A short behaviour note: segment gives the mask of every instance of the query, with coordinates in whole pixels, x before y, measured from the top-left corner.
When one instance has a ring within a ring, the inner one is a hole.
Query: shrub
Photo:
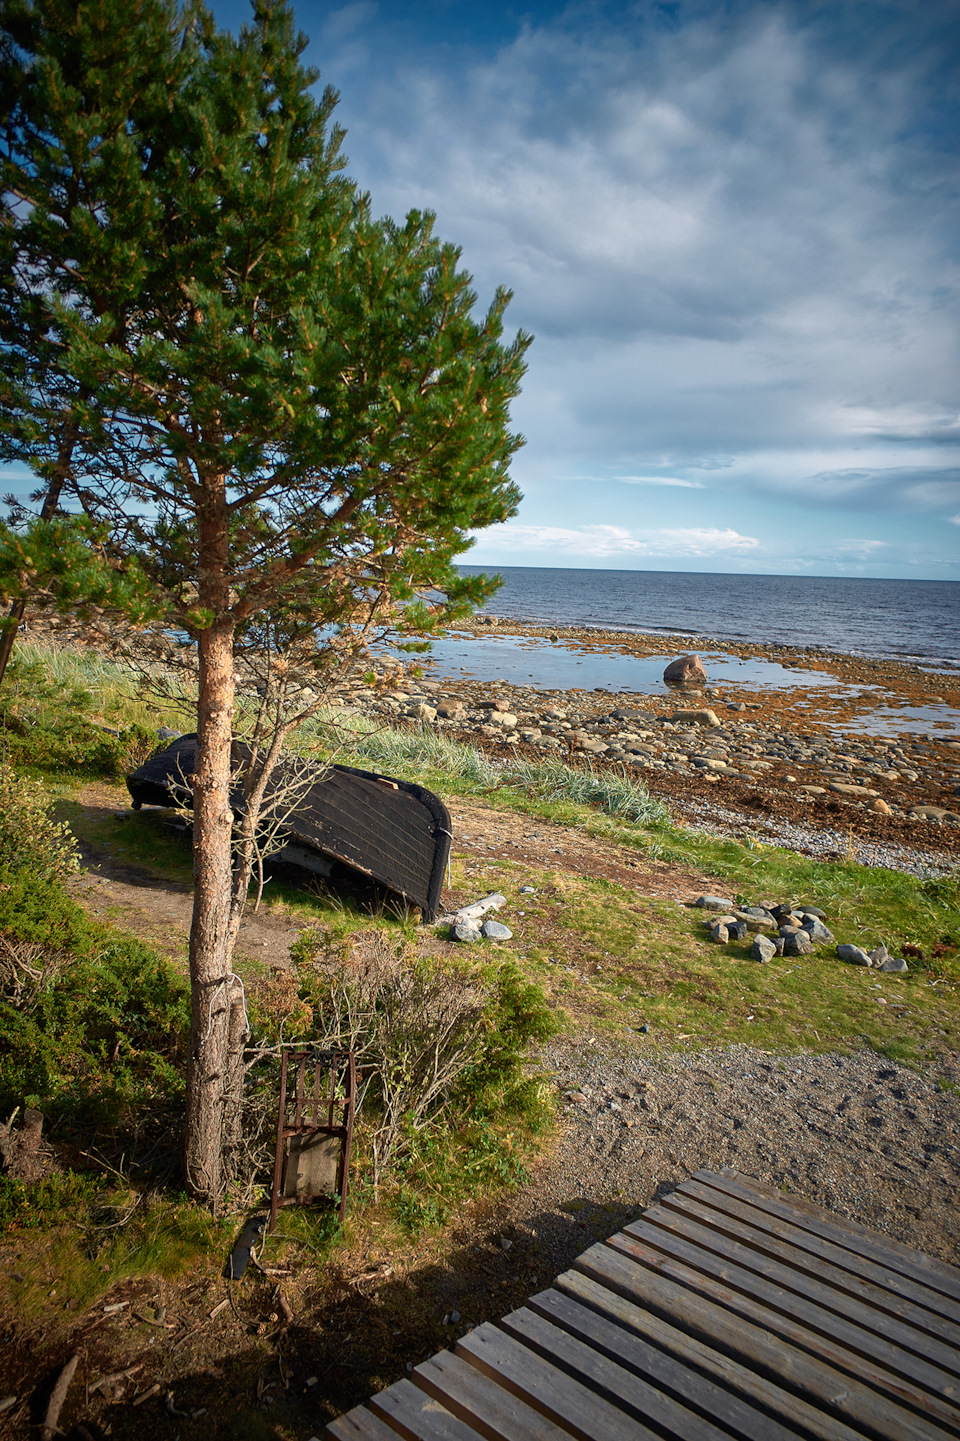
[[[328,949],[319,935],[302,941],[297,955],[300,996],[311,1010],[310,1037],[321,1045],[352,1048],[365,1075],[357,1099],[364,1112],[364,1132],[371,1158],[371,1178],[375,1190],[391,1168],[406,1158],[435,1156],[441,1169],[449,1164],[449,1149],[457,1140],[490,1142],[490,1119],[503,1122],[511,1116],[531,1121],[539,1093],[534,1079],[525,1076],[525,1058],[531,1041],[547,1039],[559,1026],[540,988],[526,981],[514,963],[457,963],[418,956],[408,940],[392,941],[380,931],[355,934],[341,949]]]
[[[30,1096],[33,1104],[50,1105],[61,1115],[89,1112],[113,1124],[136,1105],[177,1097],[182,1091],[182,1045],[188,1022],[186,985],[176,971],[135,938],[119,934],[86,917],[53,877],[39,878],[23,869],[3,872],[0,887],[0,1106],[8,1110]]]
[[[76,842],[66,825],[52,819],[48,814],[52,801],[44,786],[38,781],[20,775],[4,765],[0,770],[0,870],[27,868],[38,881],[62,880],[79,868],[79,857]]]

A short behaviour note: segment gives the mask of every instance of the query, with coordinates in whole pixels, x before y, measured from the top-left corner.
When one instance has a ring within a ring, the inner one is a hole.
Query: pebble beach
[[[730,646],[714,637],[669,637],[537,626],[481,615],[459,633],[466,653],[473,636],[490,652],[492,636],[508,645],[566,647],[590,654],[596,667],[622,665],[624,656],[655,664],[655,674],[684,653],[702,655],[707,679],[699,685],[667,686],[646,667],[644,689],[559,689],[467,675],[436,677],[436,667],[376,689],[358,682],[342,689],[340,704],[387,723],[428,725],[499,755],[558,756],[602,769],[612,767],[636,776],[667,803],[676,818],[722,835],[747,831],[763,840],[825,859],[847,859],[929,875],[953,871],[960,843],[960,673],[902,661],[846,655],[819,647],[797,648],[739,644],[736,655],[751,677],[738,684],[727,662],[722,683],[711,678],[711,656]],[[756,681],[758,669],[770,682]]]

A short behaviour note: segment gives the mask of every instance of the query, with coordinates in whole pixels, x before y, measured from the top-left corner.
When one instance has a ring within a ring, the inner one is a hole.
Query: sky
[[[439,235],[460,245],[483,306],[500,283],[514,291],[507,323],[535,334],[523,391],[511,414],[527,441],[512,466],[524,496],[517,518],[481,533],[466,560],[481,564],[960,579],[960,358],[958,354],[958,67],[960,6],[940,0],[759,0],[493,5],[458,0],[303,0],[294,13],[311,42],[307,57],[339,91],[350,173],[372,196],[375,211],[401,217],[412,206],[436,211]],[[246,12],[232,0],[214,7],[223,24],[237,25]]]
[[[371,194],[375,212],[401,218],[411,207],[435,210],[440,237],[458,243],[484,309],[499,284],[513,290],[507,327],[533,332],[528,373],[511,418],[526,440],[511,469],[525,496],[515,519],[481,533],[465,560],[481,564],[960,579],[960,418],[958,336],[958,67],[960,8],[954,0],[562,0],[490,5],[480,0],[300,0],[295,19],[310,39],[307,58],[338,91],[349,173]],[[251,13],[244,0],[212,0],[217,20],[235,30]]]

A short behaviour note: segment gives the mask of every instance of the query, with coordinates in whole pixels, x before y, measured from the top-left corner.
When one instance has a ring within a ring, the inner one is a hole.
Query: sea
[[[577,690],[635,694],[666,693],[662,677],[665,660],[695,649],[703,658],[711,686],[760,691],[823,690],[866,701],[856,726],[882,734],[936,730],[960,737],[960,711],[938,700],[922,706],[891,705],[880,687],[856,686],[809,662],[811,649],[878,658],[895,659],[944,678],[944,689],[960,670],[960,583],[950,582],[508,567],[501,569],[503,584],[485,608],[488,614],[535,624],[579,629],[579,637],[551,639],[499,631],[453,630],[434,642],[422,668],[427,678],[513,684],[548,692]],[[638,656],[619,650],[610,632],[635,632],[663,638],[654,654]],[[764,656],[744,655],[737,648],[751,642],[771,648]],[[794,652],[809,652],[802,670],[792,666]],[[460,567],[467,574],[483,573],[486,567]]]
[[[504,567],[498,570],[504,583],[485,608],[492,614],[533,623],[693,637],[712,637],[734,645],[745,642],[793,648],[819,646],[849,654],[896,659],[936,667],[960,667],[960,582],[645,571]],[[492,567],[462,566],[463,574],[491,573]]]

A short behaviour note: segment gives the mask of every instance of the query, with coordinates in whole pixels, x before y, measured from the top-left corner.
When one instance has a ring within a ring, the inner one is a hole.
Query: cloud
[[[685,559],[698,557],[707,558],[719,552],[746,553],[758,549],[759,541],[730,529],[708,528],[669,528],[633,532],[621,526],[600,524],[572,528],[523,525],[509,522],[494,532],[482,533],[490,550],[541,552],[545,550],[564,555],[572,554],[597,559],[620,555],[638,558],[674,556]]]
[[[483,302],[501,282],[516,292],[507,321],[536,333],[527,380],[513,416],[529,442],[513,466],[535,512],[546,505],[557,474],[607,476],[674,496],[673,515],[657,514],[664,531],[684,532],[686,489],[777,506],[787,528],[802,522],[810,508],[929,516],[931,545],[945,510],[956,512],[960,445],[954,378],[959,368],[960,228],[947,159],[957,126],[949,106],[952,3],[815,6],[803,0],[689,0],[682,8],[650,3],[535,6],[512,34],[504,6],[486,44],[465,43],[452,7],[442,8],[447,22],[406,49],[387,0],[363,35],[370,62],[356,70],[357,32],[347,26],[362,2],[331,14],[328,53],[317,56],[332,80],[349,63],[341,112],[354,174],[372,190],[376,210],[398,215],[415,206],[437,211],[439,233],[460,243]],[[614,526],[623,519],[624,491],[591,494],[591,519]],[[580,530],[572,508],[556,527]]]
[[[675,477],[661,476],[640,476],[618,475],[613,478],[619,482],[638,485],[649,485],[665,487],[705,489],[704,483]]]

